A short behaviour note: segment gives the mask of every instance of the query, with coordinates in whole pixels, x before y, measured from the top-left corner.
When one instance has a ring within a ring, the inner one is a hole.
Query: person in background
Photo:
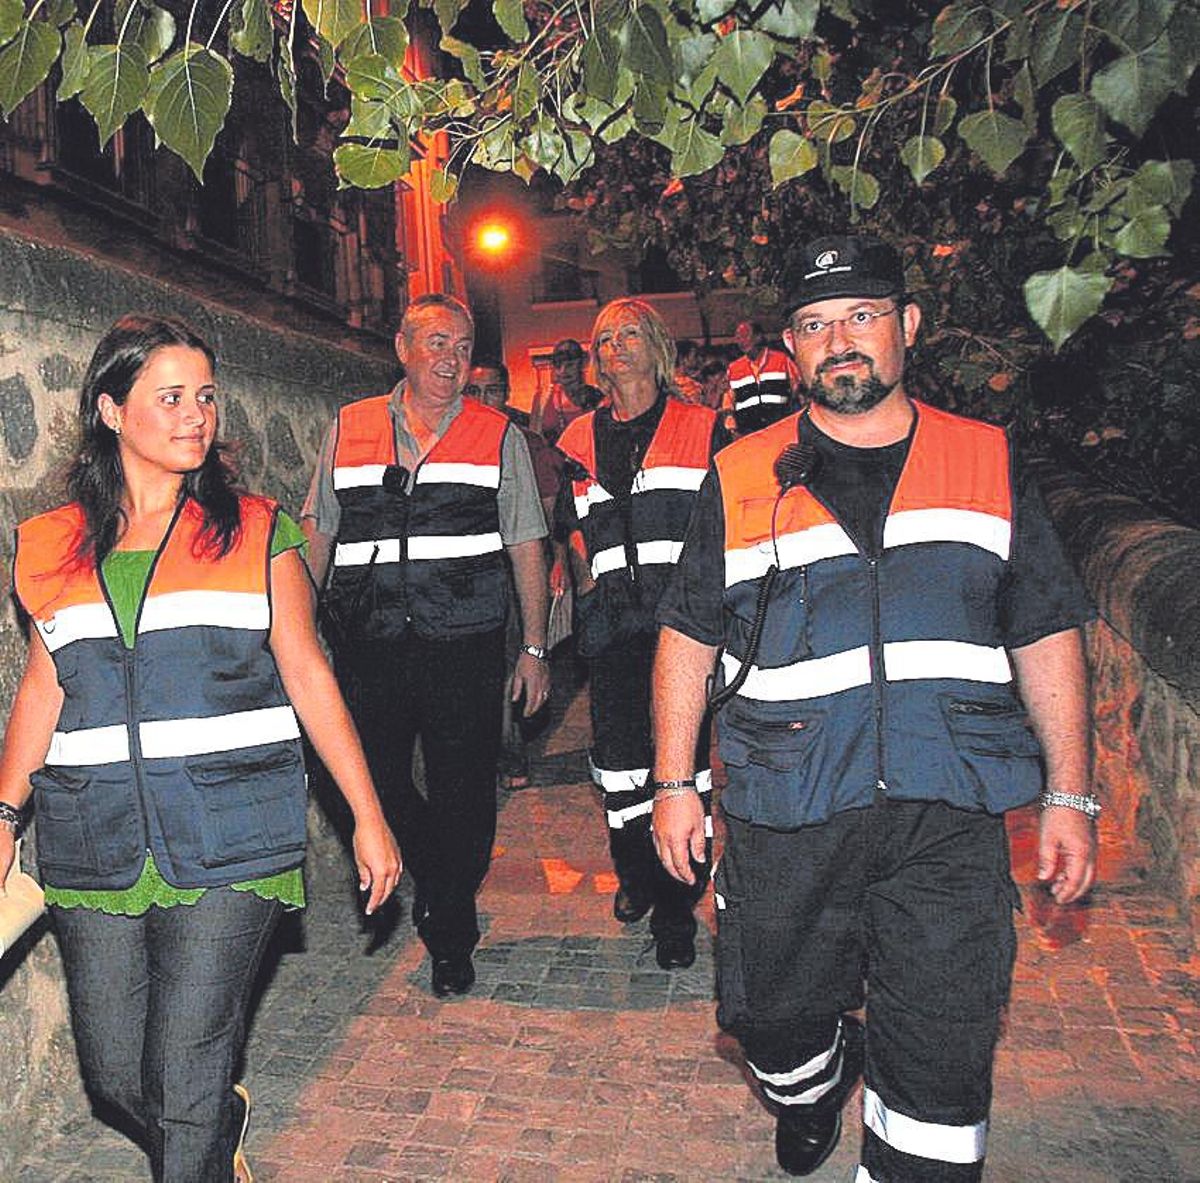
[[[703,386],[699,378],[701,355],[697,343],[687,338],[676,341],[677,359],[672,381],[677,397],[686,402],[694,404],[703,404]]]
[[[413,919],[431,957],[431,988],[438,997],[466,994],[476,981],[472,954],[480,936],[475,898],[490,865],[496,822],[496,774],[506,670],[504,644],[511,567],[521,621],[521,645],[509,685],[528,716],[542,708],[548,696],[546,526],[525,439],[503,414],[464,397],[475,327],[469,309],[454,297],[440,293],[417,297],[406,309],[394,343],[406,377],[390,392],[343,405],[324,442],[301,518],[310,541],[313,578],[323,589],[326,632],[374,774],[415,887]],[[413,777],[417,737],[425,760],[424,792]]]
[[[261,959],[283,909],[303,907],[306,796],[299,723],[329,768],[355,818],[354,852],[369,914],[393,892],[402,869],[351,720],[317,639],[299,528],[272,500],[238,492],[219,432],[213,351],[177,320],[129,314],[104,334],[87,369],[79,402],[81,441],[67,479],[71,502],[20,524],[14,568],[14,594],[33,628],[0,759],[0,883],[13,860],[15,835],[31,794],[36,814],[38,862],[62,956],[79,1059],[88,1093],[132,1122],[148,1150],[154,1179],[175,1183],[223,1183],[250,1178],[242,1146],[250,1095],[234,1078],[242,1055],[248,1002]]]
[[[722,408],[727,412],[726,425],[740,436],[757,430],[791,413],[800,376],[791,357],[782,350],[769,346],[762,328],[757,322],[743,321],[736,326],[734,337],[742,355],[729,364],[727,372],[727,389]]]
[[[572,420],[600,405],[604,398],[603,391],[583,381],[585,354],[579,341],[572,338],[565,338],[555,345],[551,354],[552,382],[548,392],[543,399],[540,393],[536,395],[531,412],[530,425],[534,431],[540,432],[550,444],[555,444],[565,428]]]
[[[512,697],[511,680],[504,695],[499,779],[500,787],[510,790],[529,786],[529,766],[521,720]],[[510,382],[507,367],[495,358],[480,358],[472,366],[463,395],[505,413],[521,426],[509,404]],[[539,497],[548,520],[552,518],[563,471],[563,456],[537,433],[525,427],[520,427],[531,456]],[[520,652],[521,638],[520,621],[515,602],[510,601],[506,630],[506,658],[513,667]],[[552,595],[562,596],[562,556],[551,567],[551,577],[559,573],[558,587],[551,587]]]
[[[613,904],[615,919],[630,924],[650,912],[658,964],[664,969],[685,968],[695,960],[693,907],[705,888],[703,878],[685,885],[669,877],[654,857],[648,826],[653,790],[649,782],[652,761],[650,683],[655,637],[654,609],[672,571],[698,489],[715,451],[728,441],[712,409],[688,405],[673,397],[674,345],[660,316],[645,301],[618,298],[600,310],[592,332],[594,369],[611,402],[573,421],[560,441],[569,479],[559,503],[559,528],[567,534],[576,592],[576,647],[587,660],[593,733],[592,776],[602,793],[618,887]],[[697,733],[689,781],[708,808],[711,784],[706,733]],[[695,858],[706,857],[702,842]]]
[[[811,399],[808,409],[737,442],[720,454],[700,493],[674,581],[659,606],[661,630],[655,676],[657,779],[653,832],[662,863],[685,885],[704,846],[705,808],[695,792],[668,787],[691,777],[696,734],[718,705],[726,843],[716,876],[718,1022],[740,1041],[751,1071],[778,1112],[775,1153],[782,1169],[800,1177],[815,1171],[838,1143],[842,1105],[863,1064],[863,1047],[847,1014],[867,1005],[862,1159],[857,1178],[881,1183],[976,1182],[983,1174],[994,1053],[1015,959],[1014,905],[1004,812],[1041,797],[1038,877],[1062,906],[1082,897],[1095,877],[1097,803],[1090,790],[1086,673],[1080,625],[1093,614],[1033,483],[1015,467],[1002,429],[920,404],[904,391],[904,364],[922,318],[906,297],[901,256],[881,240],[865,236],[823,238],[805,246],[785,332]],[[716,695],[706,692],[716,666]]]

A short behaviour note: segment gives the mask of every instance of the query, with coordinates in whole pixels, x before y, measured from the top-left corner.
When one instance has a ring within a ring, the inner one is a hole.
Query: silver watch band
[[[1102,806],[1096,797],[1091,794],[1076,794],[1058,791],[1047,790],[1041,794],[1040,803],[1043,809],[1053,806],[1059,806],[1075,810],[1083,813],[1093,820],[1099,817],[1102,811]]]

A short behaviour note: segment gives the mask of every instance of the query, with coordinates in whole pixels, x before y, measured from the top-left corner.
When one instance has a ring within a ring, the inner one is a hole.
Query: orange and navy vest
[[[268,645],[272,608],[269,583],[270,541],[278,506],[264,498],[241,497],[241,533],[228,555],[213,558],[202,549],[203,512],[190,498],[181,504],[158,551],[138,611],[134,646],[127,649],[95,564],[76,560],[75,548],[85,526],[82,509],[71,503],[18,526],[14,589],[54,661],[64,700],[43,766],[32,774],[40,866],[47,880],[62,889],[126,889],[138,879],[148,849],[166,880],[179,887],[210,887],[266,876],[299,865],[305,849],[306,790],[299,727]]]
[[[397,466],[395,431],[388,394],[364,399],[344,406],[339,413],[333,465],[333,485],[342,512],[328,591],[328,609],[361,642],[400,638],[410,625],[423,638],[449,638],[491,630],[504,624],[509,590],[498,513],[502,447],[509,421],[504,414],[468,399],[418,468],[407,494]]]
[[[711,408],[687,404],[668,396],[661,418],[630,489],[627,514],[620,500],[596,479],[595,411],[571,422],[557,447],[579,466],[571,485],[579,528],[570,543],[589,568],[597,586],[594,593],[581,599],[578,609],[580,631],[587,634],[591,623],[621,619],[621,635],[655,632],[654,611],[679,555],[695,497],[710,464],[716,414]],[[598,629],[594,637],[581,636],[581,652],[589,656],[603,644]]]
[[[757,430],[787,415],[792,407],[792,393],[795,368],[790,358],[779,350],[767,348],[764,353],[762,363],[756,366],[748,356],[742,355],[729,364],[727,373],[732,399],[733,411],[738,432],[744,434]]]
[[[945,801],[956,807],[998,813],[1030,801],[1040,790],[1039,749],[1014,690],[997,611],[997,595],[1009,558],[1014,508],[1007,441],[1000,429],[914,403],[917,417],[911,447],[886,516],[880,557],[865,558],[831,512],[802,486],[781,494],[772,471],[775,458],[796,439],[797,415],[727,447],[716,456],[725,513],[724,598],[727,635],[718,681],[731,683],[746,655],[761,581],[773,563],[778,567],[757,653],[745,682],[719,715],[719,748],[730,778],[721,803],[735,817],[782,830],[820,822],[839,812],[889,798]]]

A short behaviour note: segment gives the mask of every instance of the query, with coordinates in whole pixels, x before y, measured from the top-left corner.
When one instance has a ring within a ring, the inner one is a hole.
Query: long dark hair
[[[66,477],[69,496],[83,508],[86,526],[76,551],[76,559],[99,566],[114,548],[126,521],[121,504],[125,481],[116,433],[103,422],[99,407],[100,396],[106,392],[116,405],[122,405],[154,350],[167,346],[183,346],[201,351],[215,368],[215,355],[209,344],[179,320],[141,314],[126,314],[111,327],[97,345],[83,382],[78,407],[81,436],[79,447]],[[182,497],[193,498],[203,511],[202,550],[220,557],[228,553],[237,540],[241,525],[236,476],[224,445],[214,442],[200,467],[183,475]]]

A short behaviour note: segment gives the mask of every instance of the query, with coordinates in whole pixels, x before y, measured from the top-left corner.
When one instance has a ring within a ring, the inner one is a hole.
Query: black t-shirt
[[[1006,649],[1019,648],[1054,633],[1078,626],[1094,616],[1094,610],[1057,537],[1039,487],[1014,465],[1017,474],[1012,546],[998,594],[998,621]],[[877,555],[882,547],[882,532],[887,509],[908,453],[911,438],[881,448],[861,449],[841,444],[819,431],[805,416],[801,429],[817,449],[818,462],[809,481],[809,490],[830,509],[862,552]],[[724,518],[719,478],[714,467],[706,476],[697,497],[685,542],[673,577],[657,607],[657,621],[706,645],[720,645],[723,641]]]

